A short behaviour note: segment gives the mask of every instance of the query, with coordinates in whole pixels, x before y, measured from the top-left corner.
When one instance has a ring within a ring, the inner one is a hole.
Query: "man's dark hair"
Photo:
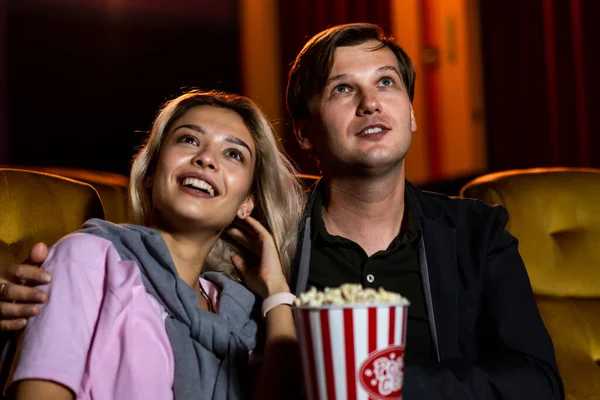
[[[333,27],[319,33],[310,39],[298,55],[289,73],[286,95],[286,102],[288,111],[294,122],[311,119],[310,104],[313,97],[322,92],[333,66],[335,50],[339,47],[354,46],[359,45],[371,40],[379,41],[380,45],[372,50],[376,50],[387,47],[393,52],[398,61],[400,74],[409,96],[410,101],[413,101],[414,93],[415,71],[410,59],[403,49],[396,43],[392,37],[388,37],[379,26],[367,23],[353,23]]]

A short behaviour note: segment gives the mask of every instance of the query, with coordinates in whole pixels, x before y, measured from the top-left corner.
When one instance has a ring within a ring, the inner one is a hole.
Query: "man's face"
[[[312,120],[305,125],[298,136],[299,144],[306,149],[314,149],[324,173],[354,173],[358,171],[384,171],[397,166],[402,166],[404,158],[411,144],[412,134],[416,129],[413,111],[405,85],[399,73],[399,67],[397,59],[391,50],[386,47],[373,51],[380,43],[376,41],[369,41],[360,45],[337,48],[334,54],[334,63],[322,93],[314,97],[311,103]]]

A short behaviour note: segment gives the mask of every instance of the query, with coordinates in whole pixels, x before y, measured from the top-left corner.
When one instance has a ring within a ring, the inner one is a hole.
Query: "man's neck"
[[[325,188],[322,211],[323,218],[328,234],[344,237],[360,245],[369,256],[381,250],[385,250],[399,233],[404,215],[405,203],[405,177],[403,170],[398,173],[379,177],[324,177]]]

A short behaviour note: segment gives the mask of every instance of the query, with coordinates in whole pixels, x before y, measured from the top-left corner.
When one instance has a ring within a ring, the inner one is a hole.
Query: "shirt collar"
[[[406,183],[405,188],[405,210],[400,233],[394,240],[391,246],[397,242],[401,244],[411,242],[420,237],[421,231],[421,224],[416,205],[416,201],[412,186]],[[336,242],[336,238],[328,233],[325,226],[322,213],[322,204],[323,192],[325,185],[320,184],[315,187],[315,198],[312,206],[311,215],[311,238],[314,243],[318,238],[332,243]]]

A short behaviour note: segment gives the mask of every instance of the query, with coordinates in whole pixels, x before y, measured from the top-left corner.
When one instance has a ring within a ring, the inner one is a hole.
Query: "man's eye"
[[[225,152],[225,153],[227,156],[235,159],[239,161],[243,161],[243,156],[241,152],[237,150],[233,149],[230,149]]]
[[[334,93],[345,93],[349,91],[349,87],[345,85],[337,85],[333,90]]]
[[[381,81],[380,81],[383,86],[390,86],[394,84],[394,83],[393,79],[389,78],[382,78]]]

